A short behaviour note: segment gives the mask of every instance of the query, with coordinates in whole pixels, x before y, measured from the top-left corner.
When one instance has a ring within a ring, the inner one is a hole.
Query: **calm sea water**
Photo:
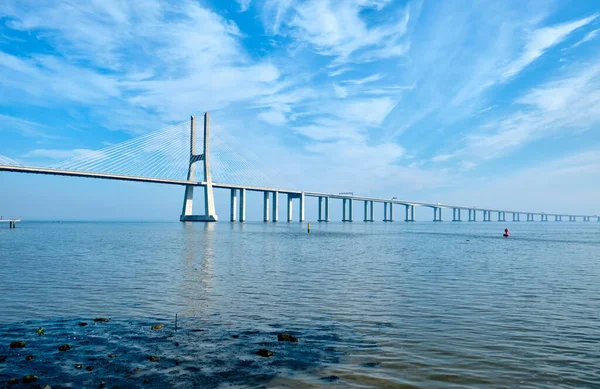
[[[545,388],[600,387],[600,223],[432,223],[312,224],[310,235],[299,223],[194,224],[166,223],[23,223],[15,230],[0,227],[0,354],[8,357],[0,366],[0,387],[11,377],[37,374],[40,383],[58,387],[97,387],[102,380],[109,387],[217,387],[221,386],[294,387],[310,386],[428,388],[488,387]],[[297,343],[277,342],[278,332],[290,332],[301,340]],[[12,340],[26,340],[26,349],[8,349]],[[261,347],[275,352],[269,359],[253,354]],[[56,348],[66,342],[74,349],[61,354]],[[73,367],[78,363],[95,366],[91,372]],[[95,317],[111,317],[111,323],[93,323]],[[161,331],[149,330],[154,323],[165,323]],[[149,354],[161,357],[160,363],[147,361]],[[511,238],[501,237],[505,226],[511,229]],[[46,329],[42,337],[34,333],[38,327]],[[26,362],[23,356],[33,354],[37,358]],[[82,320],[91,323],[86,327],[76,326]]]

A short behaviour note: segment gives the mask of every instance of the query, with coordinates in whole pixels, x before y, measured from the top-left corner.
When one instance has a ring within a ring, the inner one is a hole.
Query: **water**
[[[168,223],[21,223],[16,230],[0,229],[0,354],[8,357],[0,366],[0,385],[10,378],[36,373],[41,384],[56,387],[96,387],[104,380],[107,387],[308,387],[313,386],[427,388],[489,387],[544,388],[600,387],[600,223],[393,223],[313,224],[310,235],[300,223],[192,224]],[[277,342],[278,332],[289,332],[301,339],[298,343]],[[26,349],[8,349],[12,340],[26,340]],[[275,352],[269,359],[253,354],[261,347]],[[92,373],[74,368],[74,364],[94,365]],[[74,349],[61,354],[56,347],[69,342]],[[95,317],[111,317],[110,323],[93,323]],[[507,225],[513,235],[506,240],[501,235]],[[165,323],[161,331],[149,330],[154,323]],[[160,356],[160,362],[147,361],[149,355]],[[46,329],[42,337],[34,333],[39,327]],[[90,323],[87,327],[76,326],[80,320]],[[30,354],[37,356],[32,362],[23,358]]]

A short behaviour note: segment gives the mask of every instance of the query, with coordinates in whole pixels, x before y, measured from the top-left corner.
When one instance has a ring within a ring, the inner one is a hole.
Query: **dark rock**
[[[31,383],[37,381],[38,377],[34,375],[27,375],[23,377],[22,380],[23,383]]]
[[[28,356],[26,356],[26,360],[29,361],[33,360],[35,357],[36,356],[30,355]]]
[[[323,377],[320,379],[324,381],[333,382],[339,380],[339,377],[334,375],[330,375],[332,376]]]
[[[298,338],[295,337],[287,333],[282,333],[278,334],[278,341],[293,342],[298,342]]]
[[[113,358],[118,356],[118,354],[110,354],[109,353],[108,358]]]
[[[78,325],[79,326],[83,327],[88,325],[88,323],[86,322],[82,322],[78,323]]]
[[[271,357],[273,354],[273,352],[269,350],[265,349],[259,349],[255,354],[260,356],[263,357]]]
[[[15,342],[10,343],[10,348],[21,348],[25,347],[26,343],[23,341],[13,341]]]
[[[202,332],[206,330],[202,329],[193,329],[190,331],[195,332]]]
[[[10,385],[14,385],[19,384],[19,380],[16,378],[12,378],[7,381],[7,383]]]
[[[137,367],[132,370],[137,371],[141,370],[141,368],[139,367]]]
[[[86,366],[85,370],[88,371],[93,371],[94,369],[94,367],[92,366]]]
[[[60,346],[59,345],[58,349],[60,352],[64,352],[69,350],[73,347],[69,346],[71,345],[65,344]]]
[[[108,318],[95,318],[94,321],[97,322],[110,322],[110,319]]]
[[[149,356],[147,359],[152,362],[158,362],[160,361],[160,357],[154,356]]]
[[[75,367],[77,369],[82,369],[83,367],[83,365],[81,364],[76,364]]]
[[[239,335],[235,334],[237,335],[232,335],[232,338],[237,339],[239,338]]]
[[[179,348],[180,344],[179,342],[175,342],[174,344],[177,348],[178,346]]]
[[[6,361],[7,357],[8,356],[0,356],[0,363],[2,363]]]
[[[150,328],[154,331],[162,329],[164,326],[164,324],[162,324],[158,323],[160,324],[156,324]]]
[[[102,382],[100,383],[99,388],[105,388],[106,386],[106,385],[104,381],[100,381]]]
[[[178,360],[175,360],[175,365],[179,365],[180,364],[180,360],[176,359]]]

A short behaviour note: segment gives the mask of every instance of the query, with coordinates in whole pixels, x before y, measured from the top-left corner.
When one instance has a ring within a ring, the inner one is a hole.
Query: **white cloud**
[[[355,100],[341,106],[341,117],[347,118],[349,120],[376,126],[381,124],[392,110],[396,104],[390,97],[383,97],[381,98],[376,98]]]
[[[244,12],[248,10],[250,6],[251,0],[237,0],[240,6],[240,12]]]
[[[600,29],[596,29],[592,31],[591,31],[585,35],[582,39],[577,42],[570,47],[571,49],[580,46],[580,45],[589,41],[593,39],[597,36],[599,35]]]
[[[373,75],[365,77],[360,79],[356,79],[344,80],[343,82],[345,83],[357,85],[361,85],[366,83],[375,82],[381,80],[384,76],[380,74],[373,74]]]
[[[282,112],[277,110],[270,110],[268,111],[260,112],[258,115],[259,119],[269,124],[276,126],[281,126],[287,123],[286,115]]]
[[[344,67],[331,71],[328,73],[329,77],[333,77],[338,76],[342,74],[352,70],[352,68],[347,67]]]
[[[334,91],[336,96],[340,98],[346,98],[348,95],[348,89],[344,87],[335,84],[333,85]]]
[[[560,43],[570,34],[577,29],[586,25],[596,19],[598,15],[594,15],[572,22],[549,27],[540,28],[532,32],[529,37],[528,41],[520,57],[509,64],[505,69],[500,80],[504,81],[520,72],[526,67],[538,58],[543,55],[546,50],[553,46]]]
[[[280,33],[282,26],[297,40],[311,45],[321,55],[337,57],[336,63],[342,63],[352,61],[360,62],[371,61],[375,59],[399,56],[405,54],[408,48],[407,42],[403,41],[410,15],[409,8],[395,14],[393,19],[377,25],[369,25],[360,14],[366,9],[381,11],[388,2],[383,2],[359,0],[350,0],[342,2],[334,2],[327,0],[312,0],[304,2],[280,1],[270,0],[265,2],[264,13],[266,22],[274,33]]]
[[[441,154],[435,156],[430,160],[433,162],[444,162],[456,156],[453,154]]]

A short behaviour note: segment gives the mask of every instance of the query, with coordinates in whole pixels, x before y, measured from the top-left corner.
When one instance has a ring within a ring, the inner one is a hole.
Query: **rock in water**
[[[162,329],[164,326],[165,325],[158,323],[160,324],[156,324],[150,328],[153,330],[154,331]]]
[[[12,378],[7,381],[8,385],[14,385],[19,384],[19,380],[16,378]]]
[[[118,356],[118,354],[110,354],[109,353],[108,358],[113,358]]]
[[[8,356],[0,356],[0,363],[2,363],[6,361],[7,357]]]
[[[45,332],[45,331],[43,327],[39,327],[39,328],[36,332],[36,333],[38,336],[42,336]]]
[[[32,355],[28,355],[30,356],[26,356],[26,360],[29,361],[34,359],[36,357]]]
[[[38,377],[34,375],[27,375],[23,377],[22,382],[25,383],[31,383],[37,381]]]
[[[110,319],[108,318],[95,318],[94,321],[97,322],[105,322],[105,323],[110,321]]]
[[[83,365],[81,364],[76,364],[75,367],[77,369],[82,369],[83,367]]]
[[[287,333],[282,333],[278,334],[278,341],[283,342],[281,341],[290,342],[298,342],[298,338],[295,337]]]
[[[148,359],[149,361],[154,362],[159,362],[160,360],[160,358],[156,356],[149,356]]]
[[[58,350],[61,352],[64,352],[70,350],[72,347],[70,345],[66,344],[59,346]]]
[[[88,371],[93,371],[94,367],[92,366],[86,366],[85,370]]]
[[[10,348],[21,348],[25,347],[26,343],[23,341],[13,341],[15,342],[10,343]]]
[[[269,350],[263,349],[259,349],[255,354],[260,356],[263,357],[269,357],[273,355],[273,352]]]
[[[239,335],[235,334],[233,335],[232,336],[233,339],[238,339],[239,337]]]
[[[78,325],[79,326],[83,327],[88,325],[88,323],[86,322],[82,322],[78,323]]]

